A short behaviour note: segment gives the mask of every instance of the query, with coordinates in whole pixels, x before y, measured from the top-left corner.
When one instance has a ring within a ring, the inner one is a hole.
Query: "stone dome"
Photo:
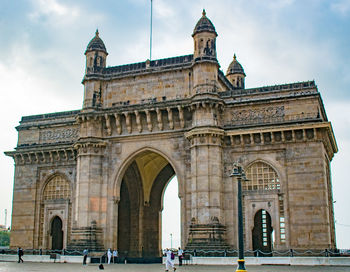
[[[208,32],[215,33],[217,37],[217,34],[215,28],[211,21],[206,17],[206,13],[204,9],[203,8],[202,16],[198,22],[197,23],[194,29],[192,36],[193,36],[198,33],[203,32]]]
[[[245,73],[243,68],[241,64],[237,61],[235,53],[233,59],[233,60],[229,66],[227,70],[227,71],[226,75],[235,74],[241,74],[245,76]]]
[[[94,51],[102,51],[106,53],[107,53],[106,48],[103,41],[102,40],[99,36],[99,33],[97,29],[95,35],[95,36],[89,43],[85,52],[85,55],[87,52]]]

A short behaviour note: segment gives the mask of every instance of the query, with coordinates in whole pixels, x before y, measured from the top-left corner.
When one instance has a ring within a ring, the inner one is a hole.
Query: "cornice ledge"
[[[193,138],[195,136],[205,135],[209,135],[223,137],[225,133],[223,129],[215,127],[196,127],[198,128],[194,128],[184,134],[187,139]]]

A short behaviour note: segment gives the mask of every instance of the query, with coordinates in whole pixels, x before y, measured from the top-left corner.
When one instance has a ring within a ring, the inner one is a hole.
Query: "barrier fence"
[[[302,256],[325,257],[343,257],[345,256],[350,257],[350,249],[326,249],[318,251],[316,250],[298,250],[291,249],[283,251],[278,251],[274,250],[270,252],[267,252],[259,250],[245,250],[245,256],[250,257],[254,256],[257,257],[298,257]],[[238,257],[238,250],[195,250],[185,250],[184,253],[186,255],[190,255],[194,257]],[[56,254],[72,256],[83,256],[83,250],[65,250],[67,249],[59,250],[33,249],[23,249],[25,255],[47,255]],[[17,254],[17,249],[1,249],[0,252],[2,254]],[[106,254],[107,250],[105,251],[93,251],[95,255],[103,256]],[[119,251],[118,255],[122,258],[127,258],[128,252],[121,252]],[[175,254],[178,251],[174,249]]]

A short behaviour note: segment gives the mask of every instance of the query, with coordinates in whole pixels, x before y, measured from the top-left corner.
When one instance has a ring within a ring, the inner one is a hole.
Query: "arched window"
[[[242,183],[242,189],[245,191],[254,191],[275,190],[280,190],[280,182],[278,176],[276,172],[272,167],[267,164],[263,162],[255,162],[246,169],[246,174],[248,181]]]
[[[47,184],[44,190],[43,195],[43,200],[66,199],[70,198],[71,194],[69,183],[65,178],[59,175],[54,177],[47,183]]]

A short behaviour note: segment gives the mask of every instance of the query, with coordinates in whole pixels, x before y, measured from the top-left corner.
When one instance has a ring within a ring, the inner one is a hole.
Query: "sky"
[[[350,186],[347,170],[350,160],[350,0],[249,0],[199,0],[195,1],[179,0],[153,0],[153,38],[152,59],[165,58],[193,53],[192,31],[204,7],[218,34],[217,41],[218,60],[224,73],[235,54],[246,71],[246,88],[311,80],[315,80],[324,103],[328,117],[332,124],[339,149],[332,162],[332,175],[337,241],[338,248],[350,248],[350,235],[349,196]],[[149,58],[150,0],[106,0],[102,1],[82,0],[69,1],[63,0],[0,0],[0,100],[2,104],[0,108],[0,151],[13,150],[17,142],[16,128],[22,116],[61,111],[81,109],[83,99],[83,86],[81,82],[84,72],[85,59],[84,52],[88,43],[92,39],[97,27],[108,51],[107,65],[112,66],[143,61]],[[8,210],[8,226],[10,222],[14,170],[13,160],[2,153],[0,160],[1,188],[0,193],[0,224],[4,224],[4,209]]]

